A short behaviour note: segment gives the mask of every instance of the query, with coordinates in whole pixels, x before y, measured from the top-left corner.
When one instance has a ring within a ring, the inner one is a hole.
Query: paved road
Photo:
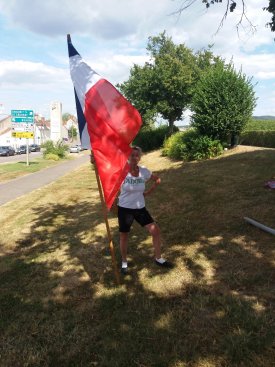
[[[89,154],[84,154],[77,158],[57,165],[16,179],[0,184],[0,206],[34,190],[50,183],[69,172],[77,168],[83,164],[89,162]]]
[[[0,159],[0,164],[3,163],[7,163],[12,162],[10,163],[18,162],[22,162],[20,161],[26,162],[27,160],[27,155],[25,154],[20,154],[22,155],[7,156],[1,156]],[[31,152],[29,155],[29,159],[30,161],[35,158],[41,157],[42,155],[42,153],[40,152]]]

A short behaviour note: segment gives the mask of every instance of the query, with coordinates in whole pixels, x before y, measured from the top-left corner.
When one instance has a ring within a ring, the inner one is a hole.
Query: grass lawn
[[[124,277],[120,286],[115,285],[112,267],[94,174],[88,164],[53,183],[5,205],[0,208],[0,367],[35,366],[162,367],[273,367],[275,359],[275,237],[244,222],[243,217],[247,216],[274,228],[275,192],[264,188],[264,182],[275,175],[275,150],[239,147],[216,159],[192,163],[171,162],[157,151],[144,155],[142,163],[160,175],[162,183],[151,197],[147,197],[147,207],[160,225],[163,235],[163,251],[166,258],[175,263],[175,268],[169,271],[158,268],[152,261],[152,248],[150,239],[142,229],[135,225],[131,234],[129,250],[130,274]],[[117,258],[119,262],[117,226],[115,217],[110,214],[110,225],[113,231]]]
[[[40,170],[57,164],[61,162],[60,160],[58,161],[46,160],[42,158],[36,158],[32,160],[30,158],[29,166],[26,165],[26,161],[23,161],[11,163],[1,163],[0,166],[0,183],[8,181],[12,179],[26,175]]]
[[[69,159],[75,159],[77,156],[69,154],[66,159],[61,159],[57,161],[49,160],[44,159],[43,157],[39,157],[35,158],[30,157],[29,166],[26,165],[25,156],[20,162],[3,163],[2,164],[0,160],[0,183],[6,182],[13,179],[38,171],[42,170],[42,169],[50,167],[65,161]],[[86,152],[83,154],[87,154]]]

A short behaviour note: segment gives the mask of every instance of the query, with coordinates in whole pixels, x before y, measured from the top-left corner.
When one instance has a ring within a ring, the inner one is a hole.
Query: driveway
[[[21,196],[50,183],[69,172],[77,168],[83,164],[89,162],[90,158],[89,154],[85,154],[80,156],[75,159],[61,163],[55,166],[47,168],[37,172],[0,184],[0,206]]]

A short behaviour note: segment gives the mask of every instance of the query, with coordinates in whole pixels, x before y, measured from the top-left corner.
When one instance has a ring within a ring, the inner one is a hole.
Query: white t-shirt
[[[131,209],[140,209],[145,207],[145,202],[143,193],[145,189],[145,182],[149,180],[152,174],[147,168],[139,166],[139,177],[132,176],[129,172],[121,186],[121,190],[120,194],[118,198],[118,206]]]

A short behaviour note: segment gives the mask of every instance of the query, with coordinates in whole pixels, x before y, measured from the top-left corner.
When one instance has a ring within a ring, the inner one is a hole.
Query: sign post
[[[26,138],[26,145],[27,159],[26,163],[28,167],[29,164],[29,138],[33,138],[34,136],[34,115],[33,110],[25,110],[21,109],[23,110],[11,110],[12,131],[12,136],[18,138]]]

